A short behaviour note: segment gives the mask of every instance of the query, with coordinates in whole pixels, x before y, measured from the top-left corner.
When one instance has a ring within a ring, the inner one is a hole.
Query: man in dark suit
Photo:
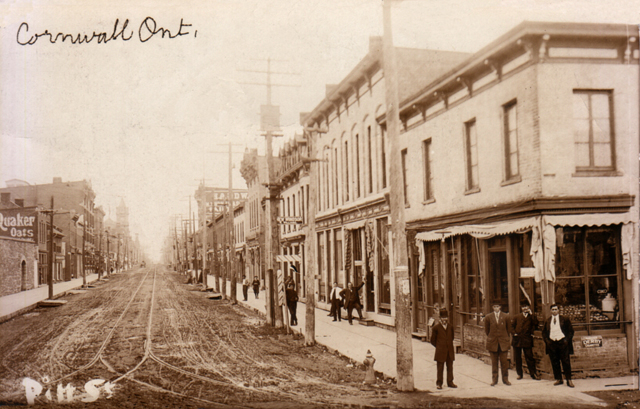
[[[453,343],[454,335],[454,331],[453,326],[448,324],[448,314],[446,310],[440,310],[440,321],[433,327],[430,342],[435,348],[435,354],[434,359],[437,363],[437,382],[436,380],[437,389],[442,389],[444,367],[446,363],[447,369],[447,385],[451,388],[457,388],[453,381],[453,362],[455,359],[455,351]]]
[[[537,381],[541,379],[537,372],[535,360],[533,354],[533,334],[538,326],[538,321],[536,317],[532,312],[528,303],[521,304],[521,313],[516,316],[512,321],[512,345],[514,348],[516,371],[518,375],[517,380],[523,379],[522,352],[524,354],[530,376]]]
[[[549,356],[556,381],[554,385],[563,385],[561,365],[567,381],[567,386],[574,388],[571,376],[571,370],[570,355],[574,354],[573,345],[573,340],[574,330],[569,318],[559,315],[559,307],[555,304],[550,306],[551,316],[546,320],[542,332],[542,336],[546,346],[546,352]]]
[[[485,327],[485,331],[487,335],[486,345],[487,349],[490,353],[492,364],[492,381],[491,386],[495,386],[498,381],[498,362],[499,360],[502,374],[502,380],[505,385],[510,386],[511,384],[508,379],[508,361],[507,356],[510,346],[510,338],[509,334],[510,328],[510,317],[505,313],[501,312],[501,304],[493,303],[493,313],[488,314],[484,319]]]
[[[357,311],[361,321],[363,319],[362,312],[362,305],[360,301],[359,291],[364,285],[366,281],[366,278],[363,278],[363,282],[358,286],[354,288],[351,282],[348,283],[348,288],[343,290],[338,294],[344,299],[345,307],[347,310],[347,314],[350,326],[352,324],[352,314],[354,307]]]

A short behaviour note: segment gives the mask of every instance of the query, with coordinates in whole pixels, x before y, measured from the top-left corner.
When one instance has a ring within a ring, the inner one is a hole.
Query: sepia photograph
[[[640,0],[261,0],[86,0],[0,0],[0,407],[289,409],[548,408],[640,408],[639,370],[640,328]]]

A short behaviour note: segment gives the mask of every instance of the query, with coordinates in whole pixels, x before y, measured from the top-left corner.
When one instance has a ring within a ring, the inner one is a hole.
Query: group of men
[[[349,282],[346,289],[339,287],[337,282],[334,282],[329,298],[331,305],[330,313],[327,315],[333,317],[333,321],[342,321],[341,308],[344,307],[347,312],[347,317],[350,325],[353,325],[353,311],[355,308],[361,321],[363,319],[362,310],[362,305],[360,299],[359,291],[366,284],[366,278],[363,278],[363,282],[356,287],[353,287],[353,283]]]
[[[492,379],[491,386],[495,386],[498,382],[498,365],[500,365],[503,385],[511,386],[508,376],[509,363],[507,357],[510,346],[513,346],[516,370],[519,380],[524,377],[522,355],[524,354],[530,376],[536,380],[541,380],[533,354],[533,335],[538,326],[538,320],[532,312],[529,304],[522,304],[521,313],[512,318],[508,314],[501,311],[501,305],[497,303],[492,306],[493,312],[484,317],[484,324],[487,337],[486,347],[490,354],[492,365]],[[550,307],[551,316],[545,321],[542,331],[542,336],[552,365],[555,381],[554,385],[560,385],[564,384],[562,376],[563,371],[568,387],[574,387],[571,377],[571,368],[570,357],[573,353],[573,338],[574,332],[570,319],[559,314],[559,307],[555,304]],[[453,343],[454,335],[453,325],[449,325],[449,319],[447,310],[441,310],[439,322],[433,327],[430,341],[435,348],[435,354],[434,359],[437,363],[437,389],[442,389],[443,383],[443,375],[445,364],[447,369],[447,385],[451,388],[458,388],[453,381],[453,362],[455,358],[455,351]]]

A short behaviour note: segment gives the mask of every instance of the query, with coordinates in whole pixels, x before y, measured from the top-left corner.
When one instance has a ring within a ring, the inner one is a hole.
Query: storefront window
[[[620,314],[619,309],[620,301],[618,288],[617,254],[619,231],[616,227],[557,227],[556,232],[557,247],[556,262],[555,300],[559,305],[561,314],[569,316],[578,329],[592,331],[619,328]]]
[[[463,240],[464,270],[465,268],[467,279],[467,301],[465,322],[478,324],[482,321],[480,315],[483,311],[484,297],[484,290],[483,281],[480,272],[479,244],[477,239],[466,235]]]

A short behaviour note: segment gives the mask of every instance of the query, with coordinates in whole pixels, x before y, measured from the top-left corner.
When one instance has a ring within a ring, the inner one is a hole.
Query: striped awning
[[[276,257],[276,261],[279,262],[291,262],[289,263],[297,262],[301,262],[301,257],[298,255],[277,255]]]

